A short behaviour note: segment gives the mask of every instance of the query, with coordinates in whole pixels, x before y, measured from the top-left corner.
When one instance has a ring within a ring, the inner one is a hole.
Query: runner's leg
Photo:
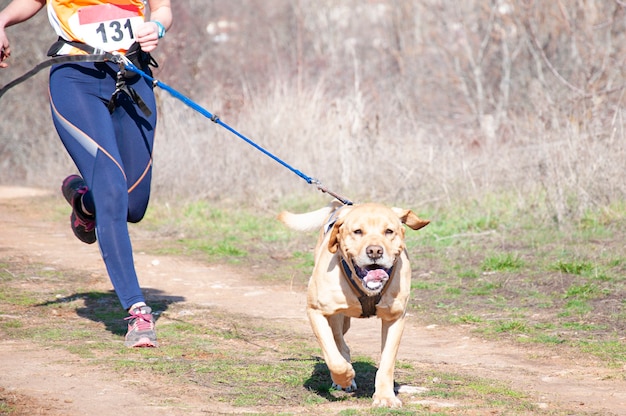
[[[138,222],[143,218],[148,205],[150,193],[152,169],[152,154],[155,128],[156,124],[156,104],[152,87],[149,81],[138,76],[127,82],[128,86],[134,89],[153,113],[147,117],[127,95],[119,95],[118,106],[113,113],[112,117],[118,142],[118,147],[125,169],[129,202],[129,207],[127,221],[132,222]]]
[[[50,78],[50,90],[52,117],[62,141],[90,189],[96,213],[96,230],[102,256],[112,283],[123,307],[127,309],[135,303],[144,301],[134,266],[132,250],[127,223],[129,201],[125,169],[115,136],[115,128],[106,105],[115,86],[115,71],[111,66],[100,64],[65,64],[52,67]]]

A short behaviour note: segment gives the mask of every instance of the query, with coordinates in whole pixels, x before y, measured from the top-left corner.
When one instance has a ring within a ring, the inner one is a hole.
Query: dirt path
[[[461,327],[446,328],[421,326],[410,321],[403,339],[398,359],[456,370],[509,382],[513,389],[527,392],[540,405],[549,409],[561,406],[604,415],[626,415],[626,383],[618,374],[620,370],[606,369],[582,358],[578,361],[548,353],[540,347],[518,346],[480,340]],[[0,340],[0,388],[20,394],[39,398],[45,402],[48,410],[69,414],[126,414],[129,407],[134,409],[133,413],[149,412],[154,415],[171,415],[175,412],[145,403],[137,393],[143,387],[133,380],[119,380],[119,376],[108,373],[106,369],[85,373],[75,371],[78,358],[70,354],[44,350],[12,341]],[[135,240],[137,268],[143,288],[151,289],[160,296],[175,297],[181,301],[208,305],[240,314],[288,321],[295,331],[311,334],[305,315],[305,293],[285,287],[267,286],[240,272],[220,266],[208,266],[177,258],[152,256],[141,252],[141,237]],[[24,208],[28,200],[40,194],[36,190],[0,187],[0,250],[4,255],[21,256],[47,264],[74,264],[77,270],[103,275],[103,266],[97,247],[78,243],[65,223],[32,219]],[[347,338],[355,354],[378,358],[379,324],[375,319],[354,321]],[[198,409],[198,414],[207,414],[205,409]],[[99,400],[105,394],[107,401]],[[74,262],[78,255],[81,263]]]

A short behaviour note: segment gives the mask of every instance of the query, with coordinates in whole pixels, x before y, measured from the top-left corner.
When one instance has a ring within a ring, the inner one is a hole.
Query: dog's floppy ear
[[[338,219],[333,225],[331,230],[330,231],[330,236],[328,244],[328,250],[333,254],[337,252],[338,248],[338,240],[337,236],[339,232],[339,229],[343,223],[343,219]]]
[[[406,224],[410,228],[414,230],[418,230],[429,224],[431,220],[425,220],[420,218],[414,213],[411,210],[399,208],[394,207],[393,210],[398,216],[402,223]]]

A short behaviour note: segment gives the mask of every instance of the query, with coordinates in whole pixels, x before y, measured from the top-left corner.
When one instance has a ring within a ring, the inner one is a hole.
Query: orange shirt
[[[135,29],[145,20],[145,9],[144,0],[47,0],[47,8],[49,20],[58,35],[65,40],[82,42],[94,47],[110,52],[115,51],[126,52],[135,41]]]

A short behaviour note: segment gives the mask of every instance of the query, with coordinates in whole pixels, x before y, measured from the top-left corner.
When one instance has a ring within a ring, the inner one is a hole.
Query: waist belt
[[[52,57],[59,56],[81,56],[85,54],[100,57],[96,62],[112,61],[119,64],[119,71],[117,72],[116,87],[112,94],[107,106],[110,113],[112,113],[117,105],[117,100],[121,93],[125,94],[131,98],[137,105],[146,117],[150,117],[152,112],[138,93],[131,87],[127,85],[126,80],[136,77],[136,73],[126,70],[124,64],[124,59],[120,56],[91,46],[80,42],[70,41],[60,38],[49,49],[47,55]],[[150,55],[151,54],[142,51],[139,44],[135,42],[124,56],[127,59],[136,67],[143,70],[147,69],[148,64],[158,68],[158,65]]]
[[[71,55],[54,57],[38,64],[34,68],[0,88],[0,98],[10,89],[34,76],[42,70],[55,64],[70,62],[103,62],[107,60],[104,55],[96,54],[84,54],[80,55]]]
[[[111,113],[116,106],[119,93],[125,93],[134,101],[145,115],[148,117],[153,113],[134,89],[126,84],[126,79],[132,78],[138,74],[125,70],[124,58],[128,59],[134,66],[143,70],[149,66],[158,67],[157,63],[149,54],[142,51],[138,43],[134,43],[124,56],[111,53],[80,42],[68,41],[61,38],[49,48],[47,55],[51,58],[35,66],[31,70],[0,88],[0,98],[10,89],[32,77],[42,70],[56,64],[75,62],[112,62],[118,64],[120,68],[117,74],[116,87],[108,104],[108,108]]]

